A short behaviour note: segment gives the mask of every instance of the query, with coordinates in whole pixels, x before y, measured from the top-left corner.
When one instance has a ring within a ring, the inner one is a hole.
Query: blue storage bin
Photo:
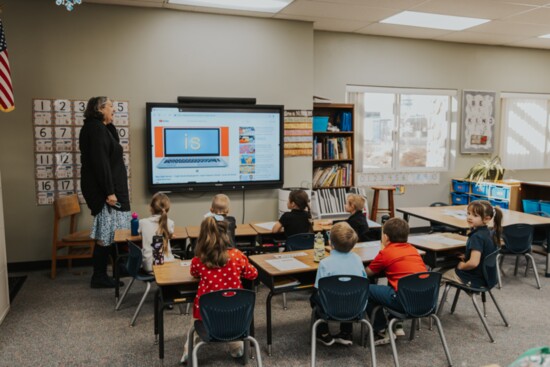
[[[540,211],[541,211],[549,215],[550,215],[550,202],[546,201],[541,201],[540,204]]]
[[[510,187],[496,186],[491,186],[490,191],[490,196],[494,198],[509,200],[510,194]]]
[[[523,212],[527,213],[531,213],[541,211],[540,202],[537,200],[530,200],[524,199],[523,201],[522,199],[523,208]]]
[[[472,194],[480,195],[484,196],[488,196],[489,195],[489,191],[490,185],[485,183],[472,183]]]
[[[488,200],[487,197],[479,195],[470,195],[470,202],[476,201],[479,200]]]
[[[468,181],[456,180],[452,180],[453,191],[459,193],[469,193],[470,189],[470,182]]]
[[[314,116],[313,119],[313,132],[327,132],[329,117],[327,116]]]
[[[497,206],[501,208],[502,209],[508,209],[509,207],[509,202],[505,200],[493,199],[491,199],[489,200],[492,206],[497,207]]]
[[[452,205],[467,205],[469,202],[469,195],[464,193],[459,193],[453,192],[452,194],[451,192],[452,201]]]

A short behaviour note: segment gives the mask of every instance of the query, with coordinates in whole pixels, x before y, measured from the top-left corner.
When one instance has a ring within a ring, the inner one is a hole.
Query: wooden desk
[[[159,358],[161,361],[161,366],[164,358],[164,320],[163,316],[164,310],[167,306],[176,303],[192,303],[195,297],[198,287],[199,279],[195,278],[190,275],[190,266],[191,260],[176,261],[164,263],[163,265],[154,265],[153,270],[156,282],[158,286],[155,296],[154,305],[154,327],[155,341],[159,346]]]
[[[131,234],[131,229],[115,229],[114,244],[125,244],[129,240],[136,244],[140,247],[142,240],[141,235],[133,236]],[[118,263],[121,257],[118,252],[118,246],[116,250],[116,257],[114,261],[113,271],[115,280],[115,302],[118,302],[120,293],[120,289],[119,285],[120,275],[118,269]],[[186,240],[188,237],[187,231],[185,227],[175,226],[173,235],[171,240]]]
[[[464,251],[466,245],[467,237],[462,235],[451,233],[434,233],[434,234],[415,236],[409,236],[408,242],[418,249],[425,251],[424,260],[425,263],[432,268],[438,267],[438,260],[443,256],[452,254],[457,252]],[[447,244],[440,240],[443,237],[452,240],[460,241],[459,243]]]
[[[464,230],[468,229],[468,225],[466,221],[466,205],[460,206],[423,207],[397,208],[397,211],[403,213],[403,217],[407,222],[411,216],[430,221],[434,221],[449,226]],[[541,225],[550,225],[550,218],[547,218],[539,216],[511,210],[502,209],[503,215],[502,226],[520,223],[529,224],[534,226]],[[451,214],[458,212],[464,213],[464,218],[458,218]]]
[[[305,290],[313,287],[318,267],[318,263],[313,261],[313,249],[309,250],[286,252],[282,254],[272,253],[249,256],[250,261],[258,270],[259,275],[258,279],[271,290],[266,299],[267,344],[268,348],[268,354],[271,355],[272,349],[272,321],[271,300],[274,295],[289,292]],[[282,256],[291,256],[299,253],[305,253],[305,255],[294,257],[309,267],[308,268],[283,271],[279,270],[266,261],[279,258]],[[379,241],[366,242],[352,250],[359,255],[365,265],[371,262],[378,253],[380,248]],[[279,281],[290,276],[297,279],[301,284],[278,288],[274,287]]]
[[[257,236],[257,231],[249,224],[236,224],[235,237],[240,237]],[[200,226],[186,226],[187,233],[189,238],[193,240],[198,238],[200,230]]]
[[[131,234],[131,229],[119,229],[115,231],[114,242],[117,243],[126,243],[127,239],[133,242],[141,242],[141,235],[133,236]],[[178,240],[183,240],[189,238],[186,228],[187,227],[175,226],[173,235],[171,239]]]
[[[465,232],[468,228],[465,215],[464,219],[456,218],[448,213],[451,212],[461,211],[466,213],[466,205],[460,206],[425,207],[398,208],[397,211],[403,213],[403,217],[407,222],[410,216],[416,217],[430,221],[434,221],[442,224],[461,229]],[[544,227],[548,231],[550,231],[550,218],[530,214],[506,209],[502,209],[503,215],[502,226],[521,223]],[[546,254],[546,265],[545,276],[550,278],[550,254]]]
[[[314,232],[318,232],[330,230],[333,224],[334,220],[330,219],[318,219],[314,220],[313,229]],[[251,227],[260,235],[273,234],[271,230],[257,225],[257,224],[262,222],[256,223],[250,223]],[[378,223],[369,219],[367,220],[370,229],[374,229],[381,228],[381,224]],[[281,234],[284,231],[280,231]]]

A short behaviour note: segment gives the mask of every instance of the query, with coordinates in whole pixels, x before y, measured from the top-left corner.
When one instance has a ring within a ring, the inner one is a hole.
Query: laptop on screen
[[[186,168],[209,167],[223,167],[227,166],[227,162],[220,157],[220,128],[164,128],[164,157],[157,168]]]

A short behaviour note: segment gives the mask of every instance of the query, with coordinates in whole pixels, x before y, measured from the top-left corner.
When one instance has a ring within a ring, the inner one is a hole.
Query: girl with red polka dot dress
[[[195,250],[195,256],[192,260],[190,270],[191,275],[200,279],[198,290],[194,301],[193,314],[193,321],[200,318],[200,298],[203,294],[215,291],[230,289],[243,289],[241,278],[252,280],[256,279],[258,275],[257,269],[249,263],[248,259],[240,250],[230,247],[230,240],[228,234],[228,223],[222,218],[219,222],[214,215],[205,218],[201,224],[200,232]],[[243,356],[243,345],[241,341],[228,343],[232,357],[237,358]],[[188,357],[186,341],[181,362],[186,364]]]

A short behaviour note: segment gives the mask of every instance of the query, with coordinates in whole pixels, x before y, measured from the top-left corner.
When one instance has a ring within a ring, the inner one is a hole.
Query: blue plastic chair
[[[297,251],[304,250],[313,249],[315,237],[314,233],[302,233],[298,234],[292,235],[287,238],[285,245],[285,251]],[[286,293],[283,293],[283,309],[287,310],[287,304]]]
[[[300,234],[290,235],[287,239],[285,243],[285,247],[286,251],[296,251],[303,250],[312,249],[314,245],[314,238],[315,238],[313,233],[301,233]]]
[[[192,366],[198,366],[197,353],[200,347],[208,343],[221,343],[235,341],[248,341],[252,342],[255,348],[258,366],[261,367],[262,363],[259,345],[255,338],[249,335],[250,327],[253,319],[255,300],[255,294],[253,291],[241,289],[230,289],[203,294],[200,298],[200,312],[202,320],[196,320],[188,332],[188,350],[192,352]],[[196,331],[201,340],[197,345],[193,347],[193,333]],[[244,355],[244,363],[246,364],[248,355],[247,348],[247,343],[245,343]]]
[[[420,272],[398,279],[398,286],[397,297],[402,307],[405,312],[400,312],[387,307],[384,307],[393,317],[389,323],[388,328],[394,361],[395,366],[399,366],[394,332],[393,327],[396,322],[402,320],[412,319],[413,323],[411,329],[410,340],[413,340],[416,328],[415,326],[420,318],[427,317],[435,321],[449,366],[452,366],[452,362],[440,320],[436,314],[439,291],[441,279],[441,273],[435,272]],[[373,315],[377,310],[375,308]]]
[[[137,318],[144,302],[151,288],[151,284],[155,279],[153,275],[140,272],[142,263],[142,252],[140,248],[132,242],[128,240],[128,247],[129,251],[126,263],[126,269],[128,273],[132,278],[122,295],[115,308],[118,311],[128,292],[131,287],[136,280],[142,281],[146,283],[146,289],[134,314],[130,325],[134,326]]]
[[[502,284],[500,275],[503,261],[506,255],[514,255],[516,258],[514,271],[514,275],[517,275],[520,256],[524,256],[526,260],[525,276],[527,276],[530,261],[533,267],[538,289],[541,289],[541,286],[537,270],[535,261],[531,253],[534,231],[533,226],[526,224],[515,224],[503,227],[503,235],[504,245],[500,250],[500,252],[497,257],[498,279],[498,287],[501,288]]]
[[[449,291],[451,287],[457,288],[451,310],[451,314],[454,313],[459,296],[461,291],[465,291],[467,295],[471,298],[477,313],[480,318],[487,333],[492,343],[496,342],[495,341],[485,319],[487,317],[486,310],[486,293],[489,293],[492,300],[500,315],[504,322],[505,326],[510,327],[501,309],[491,291],[498,282],[497,257],[499,253],[498,249],[485,258],[482,265],[483,274],[485,282],[485,285],[480,287],[476,287],[450,282],[446,283],[445,289],[437,312],[439,316],[441,313]],[[476,296],[477,294],[481,294],[483,306],[483,316],[477,303]]]
[[[369,281],[363,277],[347,275],[338,275],[319,279],[319,284],[318,292],[320,304],[313,309],[312,314],[312,320],[314,320],[316,315],[320,318],[312,324],[311,339],[311,366],[314,367],[316,362],[316,335],[317,327],[320,323],[329,321],[350,322],[361,323],[363,331],[363,326],[368,327],[371,353],[371,365],[376,367],[376,361],[373,328],[366,318],[366,310],[369,292]]]

